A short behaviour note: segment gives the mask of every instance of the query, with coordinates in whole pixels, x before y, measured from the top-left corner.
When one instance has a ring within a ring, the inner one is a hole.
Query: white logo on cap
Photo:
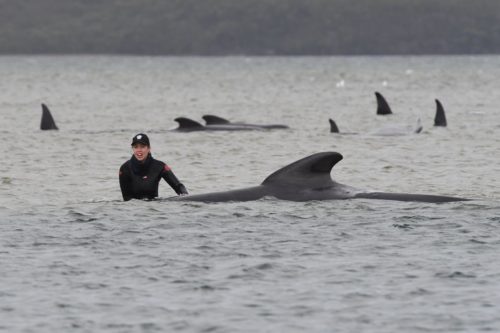
[[[142,135],[136,135],[138,136],[135,138],[140,139],[142,138]]]

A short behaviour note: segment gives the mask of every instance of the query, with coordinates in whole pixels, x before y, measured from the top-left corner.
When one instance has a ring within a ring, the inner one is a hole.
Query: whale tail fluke
[[[213,115],[203,115],[202,117],[205,121],[207,125],[217,125],[226,124],[230,124],[230,120],[229,122],[227,119]]]
[[[330,132],[333,133],[340,133],[339,129],[337,125],[334,120],[333,121],[330,117],[329,121],[330,125]]]
[[[389,105],[386,100],[379,92],[375,92],[377,103],[377,115],[386,115],[391,114],[393,113]]]
[[[42,115],[40,129],[43,130],[58,130],[58,127],[57,127],[49,109],[45,104],[42,104]]]
[[[447,122],[444,109],[441,103],[438,99],[435,99],[436,105],[436,112],[434,122],[434,126],[438,126],[445,127],[447,126]]]

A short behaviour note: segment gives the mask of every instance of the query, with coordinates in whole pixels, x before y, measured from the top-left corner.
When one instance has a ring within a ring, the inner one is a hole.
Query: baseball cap
[[[138,143],[141,143],[149,147],[150,146],[150,142],[148,137],[146,134],[140,133],[133,137],[132,144],[131,144],[132,146]]]

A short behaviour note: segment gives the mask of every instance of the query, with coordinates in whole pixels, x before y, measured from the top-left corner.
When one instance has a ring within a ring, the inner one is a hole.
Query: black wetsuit
[[[175,191],[179,195],[188,193],[185,187],[176,177],[168,165],[161,161],[155,159],[149,154],[145,161],[141,163],[133,156],[120,167],[119,176],[119,180],[123,198],[126,201],[133,199],[152,199],[158,197],[158,190],[160,179],[163,178]]]

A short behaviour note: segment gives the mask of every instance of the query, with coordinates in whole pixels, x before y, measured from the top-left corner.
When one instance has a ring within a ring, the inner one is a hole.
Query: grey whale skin
[[[252,187],[227,191],[167,198],[168,200],[210,202],[249,201],[257,200],[267,196],[283,200],[296,201],[353,199],[359,198],[364,199],[373,199],[435,203],[459,201],[466,201],[470,199],[436,195],[397,193],[371,192],[362,190],[333,181],[330,175],[331,170],[343,157],[339,152],[320,152],[299,160],[282,168],[268,176],[260,185]]]
[[[265,129],[287,129],[290,127],[289,126],[282,124],[249,124],[241,122],[231,122],[228,120],[224,118],[218,116],[212,115],[203,115],[202,117],[205,121],[207,126],[208,125],[227,125],[231,126],[232,125],[240,126],[255,127]]]
[[[173,131],[180,132],[210,131],[241,131],[258,130],[262,130],[262,128],[253,126],[247,126],[234,124],[210,125],[205,126],[200,123],[188,118],[184,117],[179,117],[174,119],[179,125],[177,128],[173,129]]]
[[[434,126],[438,126],[445,127],[447,126],[447,122],[445,112],[441,102],[437,99],[435,99],[436,105],[436,111],[434,121]]]
[[[57,127],[49,109],[45,104],[42,104],[42,115],[40,129],[43,130],[58,130],[58,127]]]
[[[375,92],[376,99],[377,103],[377,115],[386,115],[393,114],[393,113],[388,103],[382,94],[378,92]]]
[[[206,124],[205,126],[198,122],[194,120],[184,117],[180,117],[173,119],[180,125],[173,131],[182,132],[205,131],[245,131],[254,130],[277,129],[285,129],[289,128],[288,126],[279,124],[260,125],[256,124],[251,124],[236,122],[234,123],[220,117],[211,115],[204,115],[202,118],[205,120]]]

